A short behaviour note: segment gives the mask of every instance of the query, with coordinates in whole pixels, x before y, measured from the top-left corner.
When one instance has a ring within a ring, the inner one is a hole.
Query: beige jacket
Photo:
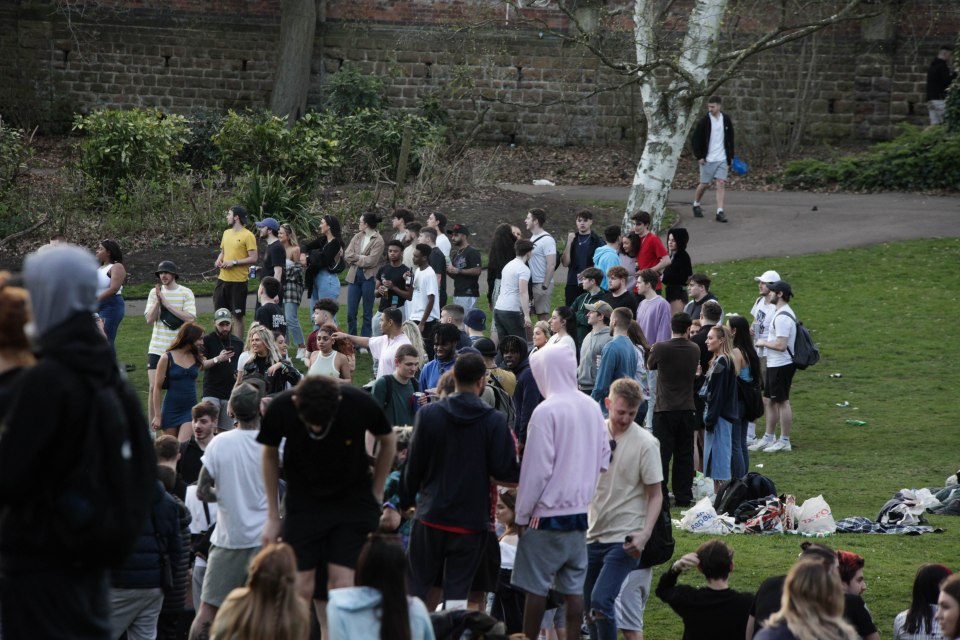
[[[359,232],[354,235],[344,253],[344,258],[349,266],[348,274],[345,280],[351,284],[355,282],[357,269],[359,267],[363,269],[364,277],[368,279],[375,277],[378,270],[384,263],[385,244],[382,236],[377,232],[369,241],[365,250],[361,251],[363,232]]]

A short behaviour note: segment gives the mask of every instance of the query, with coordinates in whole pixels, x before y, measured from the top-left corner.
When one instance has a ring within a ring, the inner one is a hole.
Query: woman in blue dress
[[[153,395],[154,409],[153,428],[162,430],[165,435],[176,436],[182,442],[190,439],[192,432],[192,420],[191,409],[197,403],[196,384],[199,372],[205,362],[202,354],[203,328],[193,323],[184,323],[180,328],[174,341],[158,362]],[[163,388],[165,380],[167,384],[166,395]]]

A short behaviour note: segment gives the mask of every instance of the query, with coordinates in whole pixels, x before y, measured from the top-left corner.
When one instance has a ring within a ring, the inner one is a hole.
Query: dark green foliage
[[[312,214],[309,208],[309,193],[292,178],[270,173],[250,173],[240,185],[240,201],[250,214],[257,220],[267,217],[274,217],[292,225],[298,236],[307,237],[313,233],[319,222],[318,217]]]
[[[191,113],[187,120],[187,124],[189,128],[189,137],[180,154],[179,159],[197,171],[209,171],[219,162],[220,155],[212,139],[213,134],[220,129],[227,114],[220,111],[207,109],[201,109]]]
[[[326,106],[335,113],[339,115],[347,115],[363,109],[379,110],[386,106],[386,100],[383,81],[379,77],[370,75],[364,75],[353,69],[345,68],[336,73],[331,80]]]
[[[960,191],[960,165],[956,162],[960,154],[960,131],[952,132],[943,126],[923,129],[908,125],[900,125],[900,135],[893,140],[877,144],[864,154],[843,157],[832,161],[809,159],[790,162],[784,172],[782,182],[787,189],[836,188],[859,191],[901,190],[906,191],[941,190]]]

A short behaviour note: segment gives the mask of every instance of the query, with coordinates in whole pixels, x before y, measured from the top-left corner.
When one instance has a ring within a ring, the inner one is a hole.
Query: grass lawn
[[[728,313],[748,314],[757,293],[753,277],[774,267],[794,288],[793,307],[821,347],[822,360],[816,367],[797,373],[791,398],[795,416],[791,454],[751,454],[750,465],[775,480],[779,491],[794,494],[798,501],[823,493],[837,519],[860,514],[874,519],[885,501],[899,489],[938,486],[960,466],[960,406],[949,395],[960,386],[960,347],[948,330],[960,294],[949,284],[960,271],[960,238],[895,243],[810,256],[738,261],[694,266],[712,276],[714,291]],[[920,536],[833,535],[826,544],[854,551],[866,556],[867,602],[882,636],[889,637],[894,615],[909,605],[913,575],[922,562],[941,562],[960,570],[960,518],[930,516],[929,521],[947,532]],[[763,536],[739,535],[726,538],[737,551],[732,587],[752,592],[765,577],[785,573],[797,555],[802,538],[793,535]],[[146,398],[145,354],[150,330],[139,318],[127,318],[121,325],[117,345],[120,360],[138,364],[131,380]],[[683,635],[678,617],[653,596],[645,613],[646,640],[673,640]],[[696,549],[707,537],[677,532],[676,557]],[[357,380],[369,378],[369,357],[360,357]],[[687,573],[681,579],[685,584],[703,585],[703,578]],[[850,417],[868,422],[864,427],[844,424]],[[555,289],[555,302],[562,303],[563,286]],[[302,325],[309,326],[305,307],[301,311]],[[210,328],[211,317],[200,317],[201,324]],[[655,569],[654,586],[663,568]],[[835,406],[849,400],[848,409]]]

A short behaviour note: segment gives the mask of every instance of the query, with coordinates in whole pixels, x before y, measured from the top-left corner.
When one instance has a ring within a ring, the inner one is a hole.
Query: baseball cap
[[[482,355],[482,353],[474,346],[465,346],[467,347],[462,347],[457,350],[457,355],[460,356],[469,354]]]
[[[779,280],[774,282],[767,285],[769,290],[786,294],[790,297],[793,297],[792,289],[789,283],[783,280]]]
[[[248,420],[252,419],[258,415],[260,406],[261,394],[259,390],[248,383],[244,383],[233,389],[230,396],[229,405],[232,410],[235,417],[239,420]]]
[[[486,331],[486,314],[481,309],[471,309],[464,317],[464,324],[471,329],[478,331]]]
[[[268,217],[261,221],[255,223],[258,228],[265,227],[269,228],[275,232],[279,231],[279,224],[277,220],[272,217]]]
[[[769,270],[764,272],[761,276],[755,277],[754,280],[758,282],[769,283],[780,281],[780,276],[777,271]]]
[[[495,344],[490,338],[482,337],[474,342],[473,346],[482,356],[489,357],[495,357],[497,354],[497,349]]]
[[[608,318],[612,315],[613,308],[606,302],[601,300],[595,303],[590,304],[590,303],[584,305],[584,308],[590,311],[597,312]]]
[[[450,230],[450,234],[458,234],[469,235],[470,233],[469,229],[466,225],[462,224],[455,224]]]
[[[214,315],[214,324],[217,325],[223,322],[230,322],[232,325],[232,315],[228,309],[224,308],[219,308],[221,309],[217,309]]]

